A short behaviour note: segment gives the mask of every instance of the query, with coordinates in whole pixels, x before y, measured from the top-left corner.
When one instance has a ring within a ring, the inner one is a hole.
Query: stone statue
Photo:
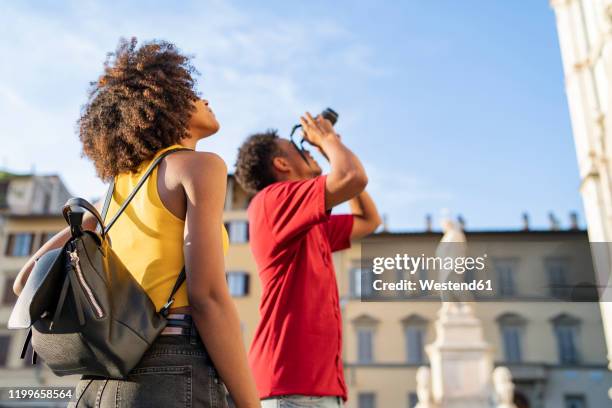
[[[465,257],[467,254],[467,242],[465,234],[460,225],[452,220],[448,211],[444,211],[441,226],[444,234],[436,250],[436,257],[440,259]],[[452,292],[440,292],[442,304],[442,313],[456,313],[461,311],[458,309],[466,308],[470,309],[468,305],[460,301],[458,297],[453,296]],[[464,272],[440,268],[438,272],[438,282],[446,282],[451,277],[453,278],[462,274]]]
[[[430,370],[427,366],[422,366],[418,368],[416,375],[417,391],[418,403],[415,408],[434,408],[435,406],[432,401],[431,384],[431,375]]]
[[[506,367],[497,367],[493,372],[493,382],[497,403],[496,408],[517,408],[513,402],[514,396],[514,387],[510,370]]]

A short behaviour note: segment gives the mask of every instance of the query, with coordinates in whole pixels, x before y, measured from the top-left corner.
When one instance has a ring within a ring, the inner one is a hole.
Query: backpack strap
[[[107,191],[104,202],[102,210],[101,216],[103,223],[105,222],[108,211],[114,190],[115,186],[115,178],[113,177]],[[97,228],[97,232],[101,234],[103,226],[99,224]]]
[[[183,148],[178,148],[166,151],[153,161],[151,165],[130,194],[123,203],[117,212],[104,229],[104,233],[106,234],[114,224],[118,218],[124,211],[139,190],[162,159],[172,153],[179,151],[190,151],[193,149]],[[174,296],[183,282],[186,280],[186,276],[185,267],[183,267],[177,279],[165,305],[160,309],[159,313],[165,317],[168,315],[168,311],[174,300]],[[113,178],[107,191],[101,216],[102,220],[105,221],[108,210],[114,190],[115,184],[115,179]]]
[[[163,159],[170,154],[179,151],[192,151],[192,149],[184,148],[178,148],[169,150],[163,153],[157,158],[153,162],[133,190],[125,200],[117,212],[105,228],[104,230],[104,234],[107,234],[119,217],[124,211],[139,190],[144,184],[155,168],[161,161]],[[105,201],[105,206],[107,200],[110,205],[110,200],[109,195],[112,196],[113,190],[112,192],[111,187],[114,191],[114,180],[109,187]],[[105,218],[106,214],[102,214],[102,218]],[[108,211],[108,208],[105,210]]]
[[[118,218],[124,211],[159,163],[167,156],[172,153],[179,151],[190,151],[193,149],[183,148],[177,148],[166,151],[154,160],[136,186],[123,203],[117,212],[104,229],[104,235],[106,235]],[[186,279],[186,275],[185,268],[183,267],[178,277],[165,305],[161,308],[159,313],[163,315],[164,317],[168,315],[168,311],[174,300],[174,296],[181,285]],[[105,222],[115,186],[115,179],[114,177],[108,188],[104,202],[101,217],[103,222]],[[100,227],[99,231],[102,231]]]
[[[166,304],[161,308],[159,312],[162,316],[167,317],[168,313],[170,307],[174,301],[174,296],[177,291],[186,278],[186,274],[185,267],[183,267],[177,279]]]
[[[25,359],[25,357],[29,344],[30,346],[32,335],[32,327],[30,327],[23,345],[20,357],[21,359]],[[32,346],[31,364],[34,365],[37,363],[37,355],[36,351],[35,351]]]

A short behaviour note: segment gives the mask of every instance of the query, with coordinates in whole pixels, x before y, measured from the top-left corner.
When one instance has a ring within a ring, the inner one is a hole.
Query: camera
[[[304,138],[302,138],[298,146],[293,139],[293,136],[296,130],[301,127],[301,124],[296,124],[293,128],[289,136],[289,139],[291,143],[297,150],[304,161],[310,166],[309,162],[305,155],[303,151],[303,143],[307,140]],[[337,112],[332,109],[328,107],[319,115],[331,122],[332,126],[336,124],[339,116]]]
[[[330,108],[326,108],[320,115],[331,122],[333,126],[334,125],[335,125],[338,119],[338,113],[334,111],[334,110]]]
[[[333,127],[336,124],[339,116],[337,112],[332,109],[328,107],[320,113],[320,116],[330,121]],[[293,141],[293,136],[296,130],[302,126],[300,124],[296,124],[293,128],[290,134],[289,138]],[[306,139],[302,139],[300,143],[301,146],[305,140]]]

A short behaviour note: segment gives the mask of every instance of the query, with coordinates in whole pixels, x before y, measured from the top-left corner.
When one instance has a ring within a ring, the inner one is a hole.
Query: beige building
[[[511,231],[466,232],[471,253],[487,251],[491,277],[503,283],[495,293],[496,300],[474,304],[476,315],[482,320],[487,341],[491,344],[496,364],[508,366],[512,371],[517,388],[519,407],[566,408],[597,408],[606,406],[606,393],[612,382],[612,378],[606,367],[606,352],[598,303],[536,302],[523,295],[546,273],[525,273],[550,264],[550,259],[533,244],[555,246],[559,241],[587,242],[586,232],[578,230],[536,231],[515,230]],[[416,401],[415,373],[419,366],[429,364],[424,346],[434,340],[433,326],[440,305],[433,294],[419,293],[413,298],[404,298],[389,302],[362,302],[360,296],[363,291],[360,271],[363,246],[378,247],[390,252],[432,253],[441,238],[441,233],[424,231],[409,233],[379,233],[353,245],[351,249],[335,254],[343,318],[345,375],[349,391],[349,407],[359,408],[380,407],[412,407]],[[45,235],[64,228],[64,221],[56,214],[27,213],[13,214],[5,208],[0,231],[0,270],[3,296],[0,312],[2,355],[0,373],[0,385],[75,385],[75,377],[56,377],[42,365],[32,366],[18,358],[25,333],[5,329],[13,297],[10,290],[12,280],[30,252],[35,250]],[[250,251],[246,210],[249,198],[230,175],[224,216],[231,243],[226,262],[229,289],[236,300],[242,322],[245,346],[249,347],[259,316],[258,309],[261,287]],[[569,256],[577,262],[553,263],[561,272],[589,258],[584,244]],[[33,238],[22,238],[25,233]]]
[[[66,223],[59,213],[59,207],[71,196],[59,176],[17,175],[0,171],[0,351],[0,387],[9,386],[26,386],[54,384],[74,385],[74,379],[56,377],[41,365],[32,366],[29,362],[29,354],[27,361],[20,359],[21,348],[26,335],[25,331],[8,330],[6,325],[16,298],[12,289],[13,281],[26,260],[50,237],[65,227]]]
[[[598,304],[543,301],[534,301],[530,291],[535,285],[545,286],[551,283],[538,281],[552,274],[547,270],[570,274],[576,266],[591,265],[587,234],[579,229],[567,230],[533,231],[518,229],[509,231],[467,232],[468,245],[472,253],[488,252],[488,269],[496,289],[490,301],[474,303],[475,314],[482,320],[486,339],[492,345],[495,364],[510,367],[516,386],[517,407],[554,408],[597,408],[607,406],[607,390],[612,384],[612,376],[606,368],[606,352],[601,317]],[[434,341],[434,324],[440,305],[435,296],[424,294],[420,298],[380,302],[362,302],[360,295],[362,288],[361,271],[362,245],[378,246],[391,253],[407,252],[433,254],[441,238],[441,233],[423,231],[411,233],[379,233],[359,242],[353,242],[351,249],[335,254],[334,259],[338,278],[343,319],[345,376],[349,390],[349,407],[358,408],[383,407],[413,407],[416,403],[416,371],[419,366],[429,364],[424,346]],[[226,261],[230,288],[238,306],[244,329],[245,345],[249,345],[259,318],[257,310],[262,290],[248,246],[247,227],[241,235],[232,236],[231,225],[245,223],[248,198],[230,176],[226,214],[232,243]],[[559,243],[575,243],[562,259],[556,256]],[[592,268],[579,274],[593,274]]]
[[[606,407],[606,394],[612,378],[606,369],[602,324],[597,303],[579,303],[536,301],[534,288],[545,288],[549,284],[542,279],[554,279],[547,269],[569,275],[570,269],[588,264],[588,245],[572,245],[572,252],[564,251],[565,258],[559,258],[555,249],[560,242],[577,241],[584,243],[587,239],[585,231],[507,231],[473,232],[467,231],[468,255],[477,256],[487,253],[487,267],[482,278],[492,280],[493,292],[473,304],[476,316],[482,321],[485,339],[492,345],[495,364],[510,367],[516,386],[516,401],[518,407]],[[416,233],[381,233],[353,245],[351,249],[335,256],[343,302],[346,375],[353,407],[412,406],[416,400],[415,369],[429,362],[423,346],[435,340],[434,324],[440,306],[438,293],[417,293],[405,299],[383,302],[362,302],[357,295],[360,291],[360,258],[363,253],[373,253],[372,249],[363,250],[363,246],[379,246],[377,253],[401,253],[433,255],[441,237],[439,233],[420,232]],[[419,271],[419,279],[436,279],[435,273]]]

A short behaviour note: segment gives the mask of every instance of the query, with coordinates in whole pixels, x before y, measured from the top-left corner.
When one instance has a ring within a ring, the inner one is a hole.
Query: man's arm
[[[331,170],[326,181],[326,208],[330,209],[334,206],[348,200],[354,217],[351,235],[351,239],[364,237],[375,231],[382,221],[375,205],[369,194],[364,190],[368,180],[366,173],[359,159],[345,146],[329,121],[320,116],[314,120],[309,113],[300,119],[305,132],[305,137],[311,144],[315,145],[329,162]]]
[[[319,148],[328,159],[330,164],[330,172],[327,176],[326,180],[325,203],[326,208],[330,209],[339,204],[355,197],[365,189],[368,181],[366,173],[360,161],[342,142],[334,130],[330,121],[320,116],[315,119],[307,112],[305,117],[301,117],[300,121],[304,130],[304,135],[307,141]]]
[[[351,233],[351,239],[356,239],[364,237],[374,232],[382,222],[382,220],[378,212],[375,204],[370,196],[366,191],[362,191],[359,195],[348,201],[354,218]]]

